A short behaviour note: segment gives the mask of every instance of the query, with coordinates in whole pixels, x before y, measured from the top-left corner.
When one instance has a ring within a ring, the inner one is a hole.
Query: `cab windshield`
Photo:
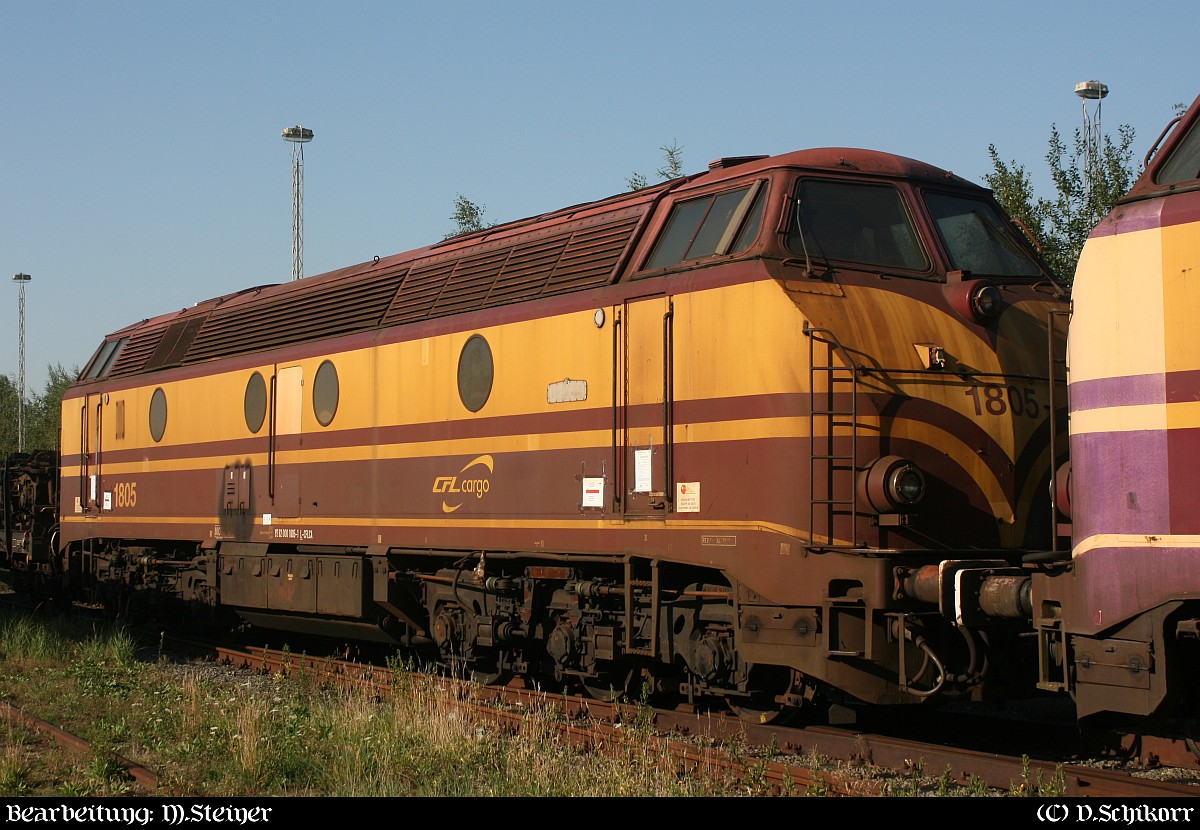
[[[1171,156],[1160,166],[1155,175],[1155,182],[1160,185],[1175,184],[1200,178],[1200,131],[1195,122],[1188,129],[1188,133],[1173,150]]]
[[[899,192],[892,186],[809,179],[799,181],[796,193],[798,218],[789,231],[786,242],[790,252],[822,261],[842,261],[891,270],[928,271],[929,264]]]
[[[1020,245],[1008,223],[997,209],[987,201],[969,197],[944,193],[926,192],[924,198],[952,266],[976,276],[1021,277],[1039,278],[1043,272],[1037,263]]]

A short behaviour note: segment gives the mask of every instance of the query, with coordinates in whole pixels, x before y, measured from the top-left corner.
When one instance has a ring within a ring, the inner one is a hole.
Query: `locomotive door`
[[[623,509],[626,516],[635,517],[665,516],[673,499],[673,484],[671,478],[672,363],[671,358],[671,340],[672,306],[669,297],[660,296],[626,301],[623,311],[623,387],[621,421]]]
[[[92,514],[99,512],[99,500],[101,453],[101,429],[102,423],[101,394],[83,396],[80,408],[80,455],[79,478],[79,511]]]
[[[278,367],[272,384],[270,448],[268,455],[270,487],[274,514],[282,518],[293,518],[301,516],[301,473],[302,465],[296,456],[302,444],[303,367],[297,366]]]

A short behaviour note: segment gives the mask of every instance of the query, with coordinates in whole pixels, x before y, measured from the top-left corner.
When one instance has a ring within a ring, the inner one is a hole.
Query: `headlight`
[[[898,456],[887,456],[875,460],[860,474],[858,487],[860,502],[864,508],[877,513],[903,512],[913,507],[923,499],[926,489],[926,480],[922,471],[914,463]]]
[[[906,463],[893,471],[890,475],[888,481],[888,496],[896,503],[902,506],[909,506],[914,505],[922,499],[925,491],[925,482],[923,474],[915,466]]]
[[[971,294],[970,303],[973,314],[981,321],[995,318],[1001,311],[1002,298],[999,289],[993,285],[985,283],[975,287]]]
[[[1056,472],[1054,484],[1055,488],[1055,502],[1058,511],[1070,521],[1071,517],[1072,467],[1070,460],[1062,464]]]
[[[969,280],[964,282],[946,284],[945,293],[952,307],[960,314],[970,320],[985,326],[1000,315],[1004,305],[1002,292],[995,284],[982,280]]]

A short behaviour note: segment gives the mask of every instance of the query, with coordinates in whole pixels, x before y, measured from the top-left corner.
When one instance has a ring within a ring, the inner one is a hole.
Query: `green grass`
[[[392,687],[384,697],[370,689],[345,690],[324,685],[305,672],[271,674],[169,662],[159,641],[143,646],[127,628],[74,617],[36,617],[0,609],[0,699],[93,743],[91,754],[71,754],[26,727],[0,720],[0,796],[95,796],[144,794],[112,756],[121,755],[158,773],[164,793],[214,796],[755,796],[775,793],[766,776],[767,757],[743,758],[751,774],[739,781],[721,781],[677,769],[652,732],[650,708],[644,699],[628,702],[622,746],[604,752],[569,745],[556,726],[559,713],[551,706],[523,720],[515,732],[489,724],[444,691],[437,681],[394,660]],[[948,772],[931,779],[920,762],[881,786],[883,795],[988,795],[981,782],[956,787]],[[1062,791],[1062,781],[1045,782],[1028,773],[1012,794],[1047,794]],[[813,785],[782,793],[820,797],[830,793],[819,776]],[[818,774],[824,763],[813,755],[810,766]]]
[[[47,749],[43,739],[31,739],[22,728],[0,724],[0,795],[115,795],[137,792],[112,754],[125,756],[157,772],[165,788],[202,796],[294,795],[315,796],[536,796],[624,795],[685,796],[745,794],[746,790],[678,772],[649,736],[610,754],[568,746],[555,727],[551,710],[527,719],[515,735],[480,720],[426,677],[401,671],[387,700],[381,702],[372,690],[348,691],[322,686],[303,675],[267,675],[170,664],[153,647],[139,660],[137,640],[127,629],[67,618],[38,618],[0,612],[0,698],[90,741],[95,749],[88,757]],[[30,740],[37,740],[43,752],[31,753]]]

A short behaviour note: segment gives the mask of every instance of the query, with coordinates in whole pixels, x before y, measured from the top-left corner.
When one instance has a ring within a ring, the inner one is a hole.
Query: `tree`
[[[1056,127],[1052,125],[1046,159],[1055,189],[1054,198],[1035,197],[1031,180],[1024,166],[1015,162],[1003,163],[994,144],[988,147],[994,170],[983,178],[1001,205],[1024,228],[1040,251],[1054,275],[1067,284],[1072,280],[1079,255],[1090,231],[1131,187],[1139,171],[1133,166],[1131,147],[1135,131],[1128,125],[1119,126],[1116,141],[1108,134],[1103,135],[1097,159],[1088,171],[1082,169],[1085,150],[1082,132],[1077,129],[1070,149]]]
[[[34,397],[26,406],[25,445],[26,449],[58,449],[60,442],[61,412],[61,404],[64,393],[78,374],[78,368],[68,371],[60,364],[48,365],[48,378],[42,394]]]
[[[6,375],[0,375],[0,459],[18,448],[18,402],[19,398],[16,383]]]
[[[659,147],[664,154],[664,164],[656,172],[659,177],[660,181],[666,181],[683,176],[682,155],[683,148],[677,144],[677,140],[673,140],[672,145]],[[639,172],[634,172],[626,180],[630,190],[638,190],[648,186],[649,182],[646,176]]]
[[[60,363],[48,366],[48,380],[42,393],[33,395],[26,400],[24,410],[24,451],[60,448],[61,404],[63,395],[78,373],[77,369],[67,370]],[[8,376],[0,375],[0,458],[18,450],[19,439],[18,391],[14,382]]]
[[[665,181],[683,176],[682,161],[682,147],[678,146],[677,140],[673,140],[672,145],[660,147],[664,154],[665,164],[656,171],[660,178]]]
[[[480,231],[491,225],[484,222],[485,206],[476,204],[461,194],[457,194],[455,200],[455,208],[451,218],[457,228],[445,237],[446,238]]]

